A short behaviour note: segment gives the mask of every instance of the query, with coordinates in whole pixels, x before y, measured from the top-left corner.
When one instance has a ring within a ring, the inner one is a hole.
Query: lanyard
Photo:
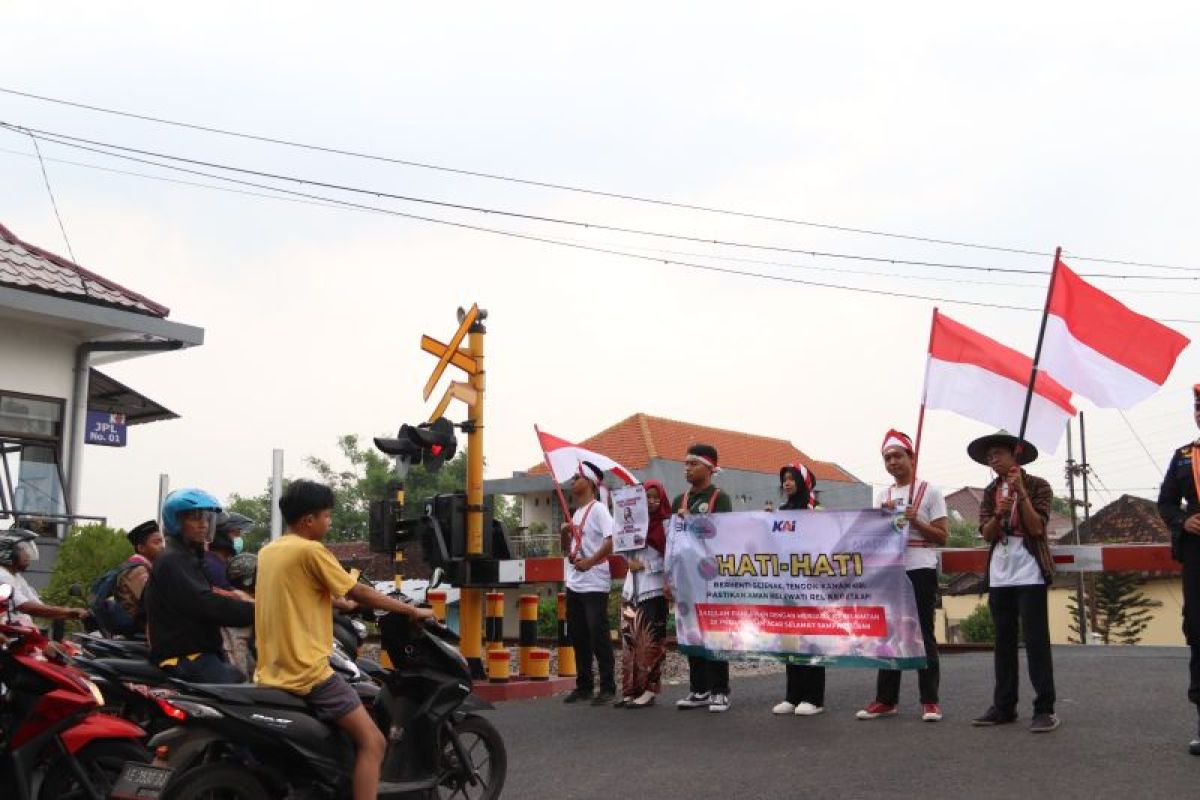
[[[907,547],[930,547],[923,537],[919,532],[914,539],[914,526],[909,525]],[[929,484],[925,481],[921,481],[918,485],[912,504],[919,510]],[[893,487],[889,487],[887,493],[887,503],[893,502]]]
[[[708,513],[715,512],[715,502],[720,493],[718,488],[712,486],[712,493],[709,498],[708,503]],[[692,513],[689,505],[690,501],[690,489],[683,494],[681,505],[681,511],[685,511]]]
[[[597,501],[593,499],[585,509],[583,516],[580,522],[577,526],[573,526],[573,532],[574,534],[571,558],[572,562],[581,555],[583,547],[583,532],[592,509]]]

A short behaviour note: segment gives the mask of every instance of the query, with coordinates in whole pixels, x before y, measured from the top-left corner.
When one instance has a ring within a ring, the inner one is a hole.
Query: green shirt
[[[716,497],[715,507],[710,507],[713,494],[720,491],[717,486],[713,485],[704,490],[698,491],[690,490],[686,493],[675,498],[672,507],[673,512],[677,513],[681,510],[684,498],[687,496],[688,512],[694,514],[728,512],[732,512],[732,503],[729,495],[722,491]]]

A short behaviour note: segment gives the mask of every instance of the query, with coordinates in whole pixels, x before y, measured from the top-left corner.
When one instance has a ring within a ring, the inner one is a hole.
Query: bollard
[[[574,649],[570,642],[566,611],[566,596],[565,592],[559,592],[557,598],[558,634],[558,666],[557,673],[559,677],[573,677],[577,675]]]
[[[539,595],[533,594],[531,595],[520,595],[519,600],[519,673],[523,676],[528,676],[530,672],[529,658],[530,654],[537,644],[537,634],[539,599]]]
[[[484,634],[485,642],[485,650],[488,651],[504,649],[503,636],[504,594],[500,592],[487,592],[486,597],[486,614]]]
[[[550,651],[545,648],[535,647],[530,649],[528,657],[528,669],[527,676],[530,680],[539,681],[549,680],[550,670]]]
[[[510,655],[507,650],[502,649],[498,650],[488,650],[487,657],[488,680],[493,683],[504,683],[509,681],[510,675]]]
[[[467,660],[472,674],[475,678],[483,678],[486,674],[482,659],[480,634],[482,626],[482,590],[477,588],[462,588],[460,598],[460,651]]]
[[[426,594],[426,599],[430,606],[436,620],[440,623],[444,625],[446,621],[447,605],[447,594],[445,590],[428,590]]]

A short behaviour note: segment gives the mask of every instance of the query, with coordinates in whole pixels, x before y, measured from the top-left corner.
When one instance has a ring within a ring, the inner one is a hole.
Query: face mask
[[[244,547],[244,539],[240,536],[232,540],[233,547],[235,554],[242,554]]]

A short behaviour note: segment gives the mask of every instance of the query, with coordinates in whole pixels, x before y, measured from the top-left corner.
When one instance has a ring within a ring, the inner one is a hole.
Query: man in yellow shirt
[[[334,496],[330,487],[307,480],[292,481],[278,503],[287,527],[284,535],[259,551],[256,584],[255,629],[258,661],[254,682],[304,696],[316,717],[345,731],[355,743],[354,800],[374,800],[387,742],[348,683],[333,671],[328,661],[332,646],[332,598],[347,597],[361,606],[407,615],[415,622],[432,617],[432,611],[405,604],[357,582],[357,574],[347,573],[322,542],[330,527]]]

